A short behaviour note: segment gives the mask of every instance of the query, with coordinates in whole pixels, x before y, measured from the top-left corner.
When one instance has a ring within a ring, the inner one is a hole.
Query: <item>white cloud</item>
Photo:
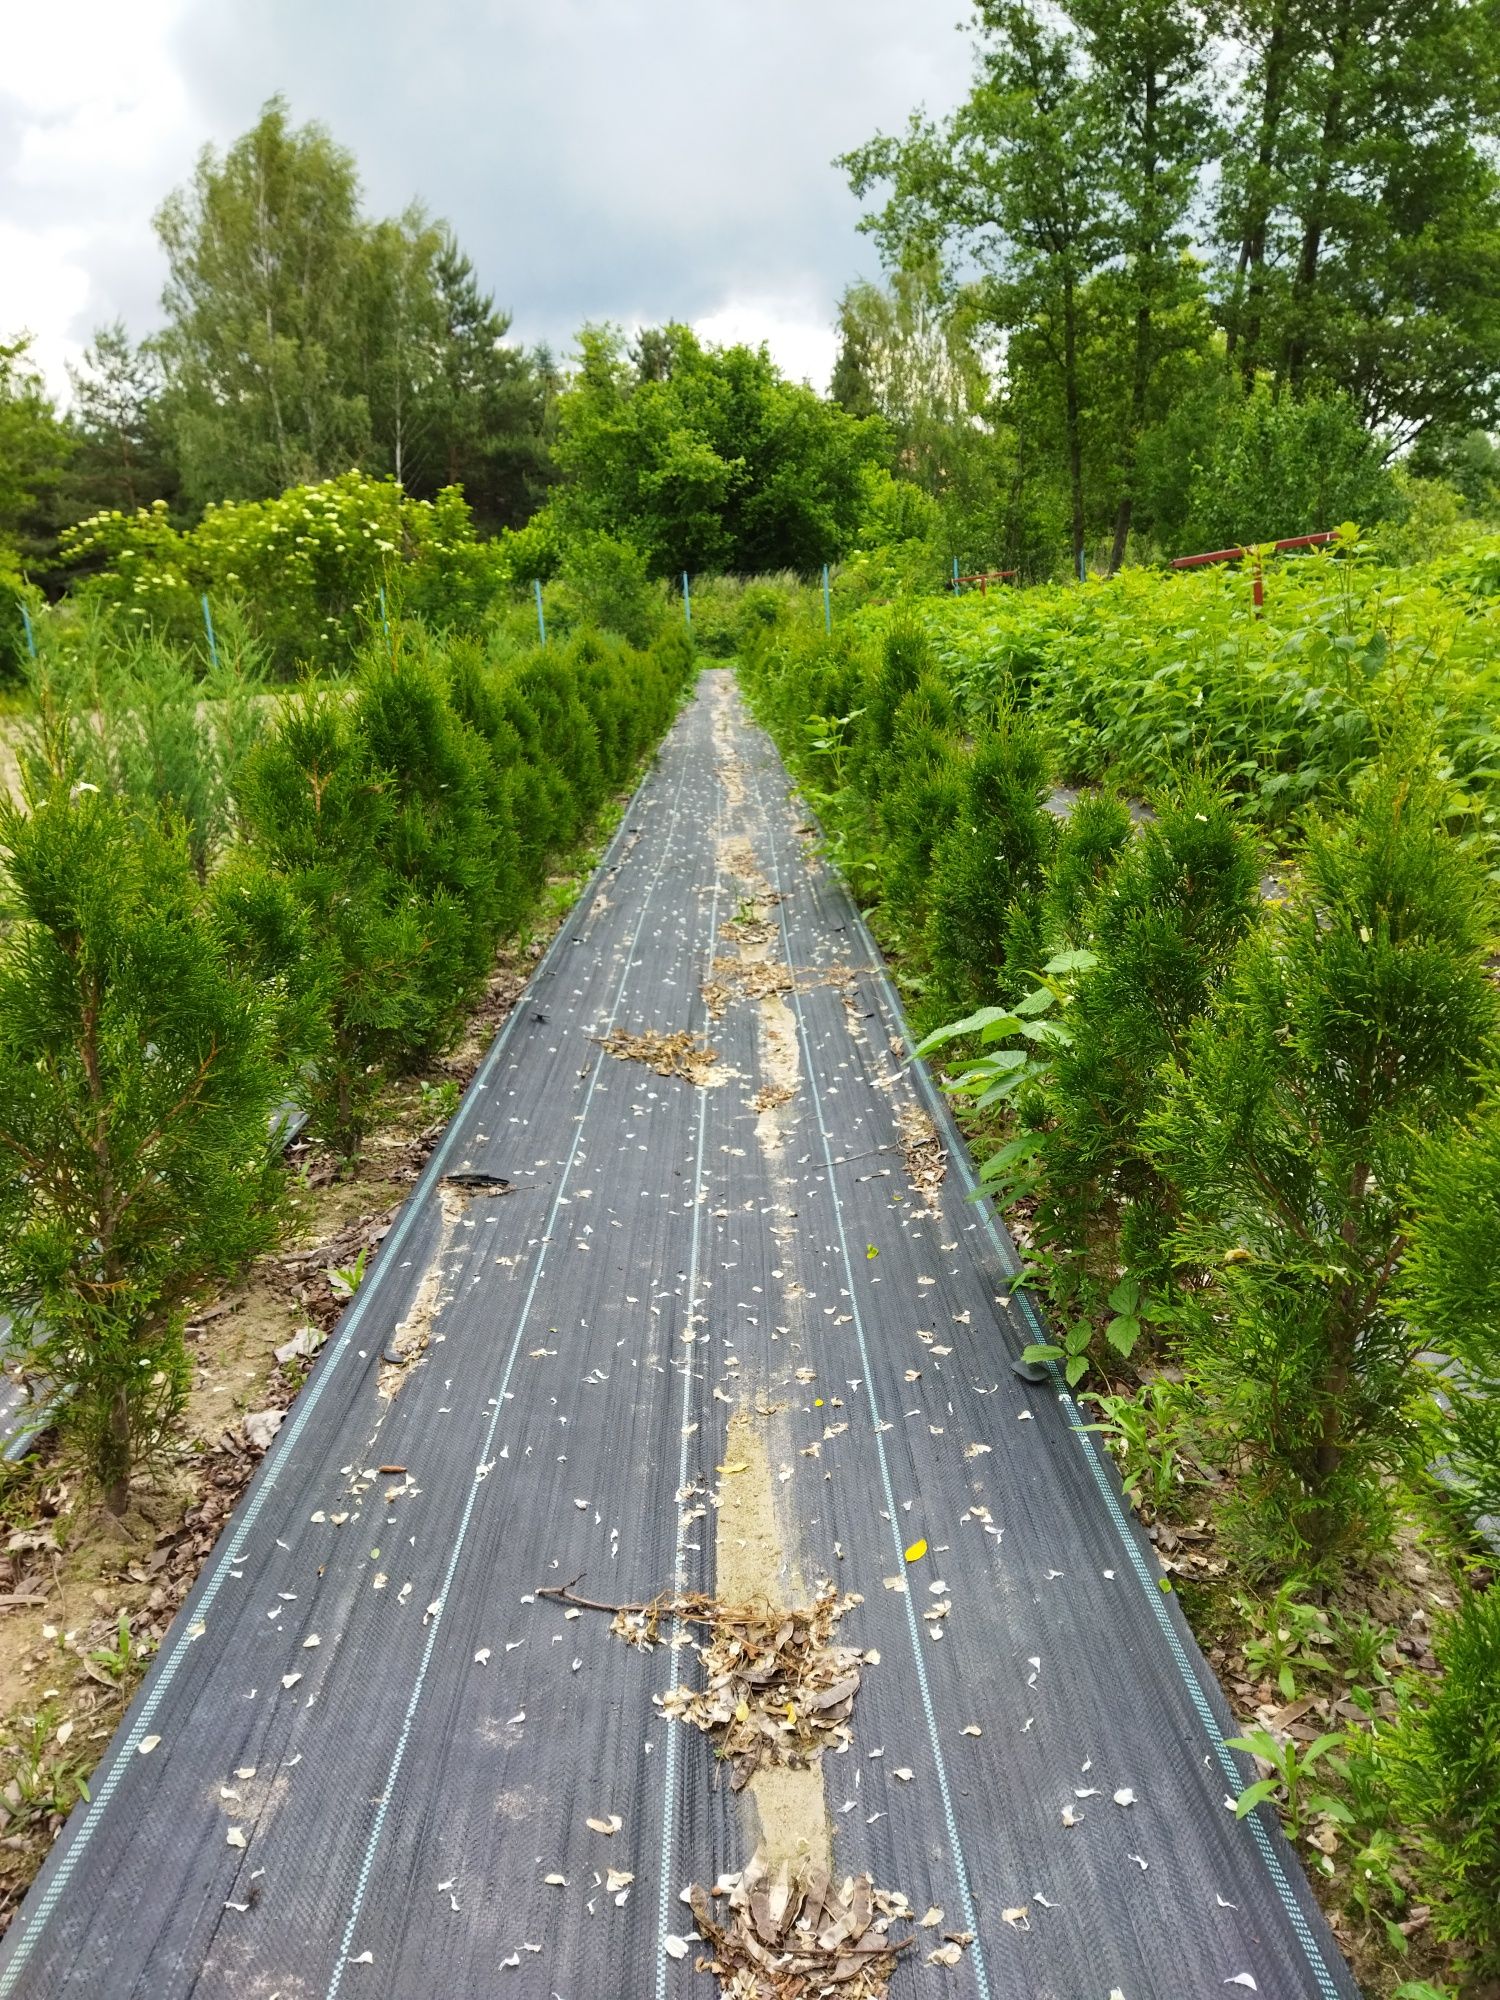
[[[66,393],[65,365],[100,323],[120,316],[138,338],[158,323],[164,267],[150,218],[208,141],[222,147],[253,124],[263,100],[282,90],[295,121],[318,119],[356,156],[371,212],[393,214],[415,195],[448,219],[522,340],[546,339],[561,353],[584,321],[691,322],[713,339],[765,340],[786,372],[824,386],[832,364],[835,298],[851,277],[874,268],[874,251],[853,232],[858,209],[831,157],[880,129],[898,129],[916,101],[941,111],[961,94],[970,59],[948,0],[674,0],[554,0],[423,0],[127,0],[53,0],[8,11],[0,101],[0,335],[28,325],[54,389]]]
[[[125,312],[138,320],[161,285],[160,258],[150,228],[150,213],[196,151],[201,135],[171,49],[172,36],[191,0],[132,0],[128,8],[98,0],[70,0],[70,4],[17,11],[6,21],[7,72],[0,88],[0,131],[5,219],[0,229],[0,338],[26,327],[34,336],[33,355],[59,398],[68,394],[66,363],[77,359],[97,323]]]
[[[702,339],[718,344],[766,345],[778,366],[793,380],[809,382],[818,392],[826,391],[836,355],[837,340],[833,325],[833,302],[821,317],[794,302],[749,300],[726,302],[722,307],[693,321],[694,329]]]

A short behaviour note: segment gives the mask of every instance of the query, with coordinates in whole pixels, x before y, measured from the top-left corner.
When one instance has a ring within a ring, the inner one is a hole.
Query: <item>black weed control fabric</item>
[[[923,1072],[905,1063],[902,1020],[855,910],[814,854],[782,768],[724,673],[710,672],[674,729],[593,884],[512,1015],[174,1627],[110,1751],[3,1944],[0,1998],[378,2000],[709,2000],[682,1890],[746,1863],[758,1837],[749,1793],[735,1797],[706,1737],[663,1717],[653,1698],[697,1668],[692,1649],[631,1650],[598,1617],[534,1595],[561,1582],[610,1603],[715,1586],[715,1524],[733,1412],[761,1426],[784,1576],[860,1594],[837,1637],[875,1652],[852,1712],[853,1742],[822,1766],[831,1858],[972,1936],[952,1968],[926,1962],[938,1929],[902,1958],[892,1994],[1042,2000],[1204,2000],[1239,1987],[1278,2000],[1328,2000],[1356,1992],[1294,1858],[1264,1811],[1237,1823],[1226,1802],[1249,1777],[1223,1745],[1231,1717],[1073,1403],[1056,1382],[1028,1389],[1008,1367],[1030,1332],[1008,1286],[1010,1246],[969,1195],[968,1163]],[[706,1087],[606,1052],[610,1030],[699,1036],[718,1053]],[[949,1151],[946,1179],[925,1198],[906,1165],[930,1117]],[[428,1344],[395,1385],[380,1356],[403,1320]],[[509,1177],[515,1191],[493,1199],[443,1181],[463,1169]]]

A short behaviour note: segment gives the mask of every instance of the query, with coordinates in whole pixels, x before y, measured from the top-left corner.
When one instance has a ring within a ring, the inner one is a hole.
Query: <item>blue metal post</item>
[[[201,597],[201,605],[212,666],[217,670],[219,663],[219,658],[217,653],[216,640],[211,614],[208,596],[205,592]]]
[[[543,602],[542,587],[539,579],[534,579],[534,588],[540,644],[546,645],[546,629]]]
[[[28,608],[22,600],[19,604],[20,612],[24,627],[28,651],[30,656],[33,660],[37,657],[37,650],[34,632]]]
[[[682,583],[686,625],[690,628],[692,621],[689,576],[685,569],[682,573]]]
[[[955,555],[952,562],[953,590],[957,595],[959,580],[959,559]]]
[[[822,569],[822,579],[825,620],[825,632],[831,633],[831,612],[830,579],[829,565],[825,563]]]
[[[1078,556],[1078,579],[1081,584],[1086,582],[1087,572],[1086,556],[1081,549]]]

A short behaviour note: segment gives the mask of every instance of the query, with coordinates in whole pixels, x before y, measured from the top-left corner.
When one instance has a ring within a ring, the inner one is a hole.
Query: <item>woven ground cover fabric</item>
[[[646,1648],[542,1587],[613,1605],[750,1588],[803,1605],[823,1580],[854,1598],[836,1632],[863,1660],[844,1739],[824,1746],[809,1840],[835,1879],[862,1875],[938,1925],[907,1925],[889,1992],[1046,2000],[1191,2000],[1241,1988],[1284,2000],[1356,1994],[1295,1858],[1265,1811],[1238,1823],[1224,1801],[1254,1774],[1222,1745],[1233,1721],[1078,1410],[1057,1380],[1029,1388],[1009,1368],[1032,1331],[1008,1283],[1014,1253],[971,1189],[967,1162],[926,1073],[906,1060],[901,1012],[852,902],[825,866],[773,749],[722,670],[704,673],[591,884],[507,1023],[286,1423],[0,1950],[0,2000],[201,1996],[698,2000],[717,1992],[684,1890],[712,1885],[786,1837],[773,1788],[735,1787],[710,1733],[664,1715],[659,1699],[696,1679],[694,1630],[680,1620]],[[686,1036],[688,1075],[634,1057]]]

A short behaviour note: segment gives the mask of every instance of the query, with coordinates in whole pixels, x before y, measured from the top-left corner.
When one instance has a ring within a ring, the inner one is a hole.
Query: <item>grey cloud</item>
[[[872,269],[872,250],[854,231],[858,211],[830,158],[880,128],[895,129],[919,100],[944,109],[964,91],[970,57],[956,26],[958,0],[549,0],[436,0],[422,8],[401,0],[308,7],[304,0],[206,1],[187,11],[174,50],[207,136],[229,137],[248,126],[264,98],[281,89],[298,119],[319,118],[358,156],[371,210],[392,213],[415,197],[449,220],[523,337],[563,344],[583,320],[695,318],[734,300],[776,300],[831,319],[835,296],[853,274]]]

